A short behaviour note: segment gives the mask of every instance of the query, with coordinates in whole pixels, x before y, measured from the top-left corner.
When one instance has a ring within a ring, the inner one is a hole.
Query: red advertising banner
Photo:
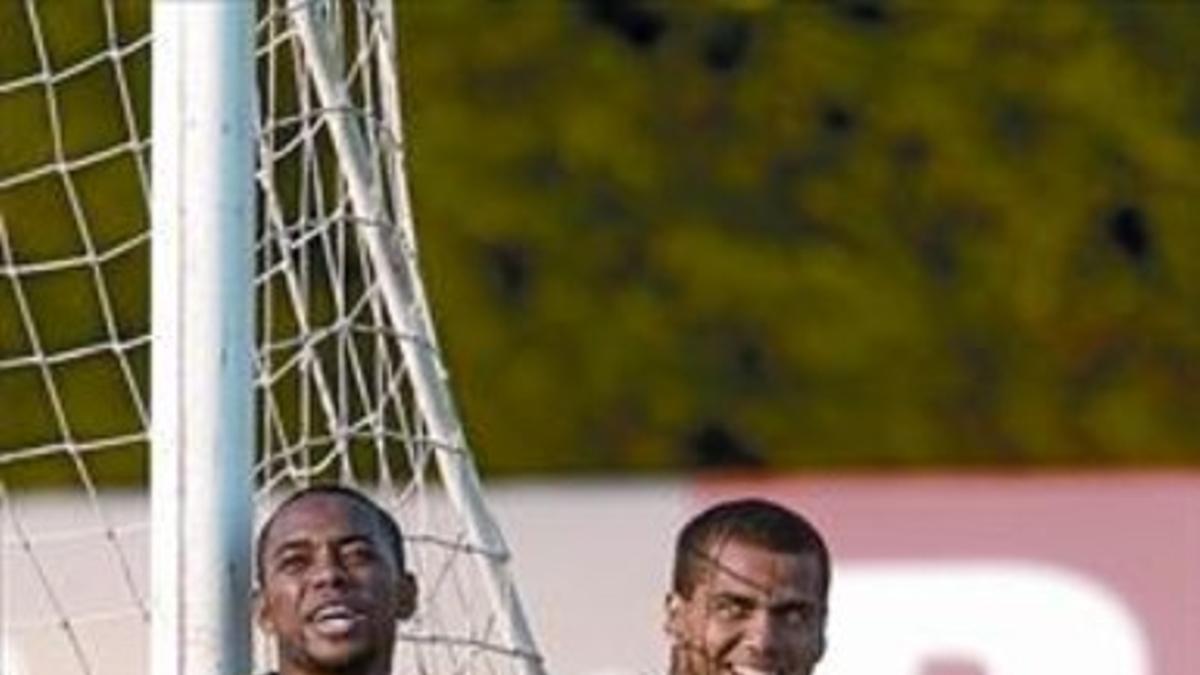
[[[1063,675],[1077,673],[1125,675],[1196,675],[1200,668],[1200,474],[1121,473],[1117,474],[1037,474],[715,480],[699,485],[696,508],[713,500],[751,494],[779,500],[808,514],[829,537],[836,563],[830,622],[830,653],[819,671],[824,675],[860,673],[909,675]]]

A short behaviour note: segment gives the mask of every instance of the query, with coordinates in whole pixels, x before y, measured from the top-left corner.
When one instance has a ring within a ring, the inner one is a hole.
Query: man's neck
[[[282,664],[275,675],[391,675],[391,650],[389,649],[385,657],[359,663],[352,663],[340,668],[324,667],[312,665],[289,663]]]
[[[672,650],[669,663],[668,675],[698,675],[689,670],[685,659],[680,656],[676,650]]]

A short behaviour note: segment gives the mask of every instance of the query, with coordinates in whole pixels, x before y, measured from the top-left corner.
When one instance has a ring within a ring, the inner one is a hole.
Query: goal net
[[[511,578],[505,544],[481,497],[474,465],[451,400],[416,262],[417,248],[404,174],[392,2],[372,0],[258,1],[255,37],[258,117],[254,247],[257,348],[254,356],[257,421],[253,475],[259,516],[289,490],[314,482],[337,481],[367,489],[397,516],[405,533],[410,566],[421,584],[417,615],[400,627],[396,663],[407,673],[542,673]],[[145,493],[150,474],[150,349],[151,222],[151,7],[127,0],[31,0],[0,4],[6,36],[0,46],[0,466],[0,673],[149,673],[150,606],[148,514]],[[255,669],[270,668],[270,649],[259,641]]]

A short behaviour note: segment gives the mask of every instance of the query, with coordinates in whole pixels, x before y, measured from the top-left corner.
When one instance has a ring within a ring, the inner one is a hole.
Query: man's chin
[[[812,668],[777,666],[767,666],[751,664],[736,664],[724,663],[716,671],[722,675],[807,675],[812,672]]]
[[[714,656],[706,656],[694,653],[685,658],[677,652],[673,657],[671,668],[672,675],[812,675],[814,664],[790,664],[752,663],[737,662]]]
[[[310,642],[306,651],[306,661],[325,670],[337,672],[370,662],[376,655],[365,641],[347,639],[335,640],[321,640]]]
[[[691,662],[685,670],[677,671],[677,675],[802,675],[797,671],[788,671],[775,668],[764,668],[740,664],[718,663],[708,661],[704,663]]]

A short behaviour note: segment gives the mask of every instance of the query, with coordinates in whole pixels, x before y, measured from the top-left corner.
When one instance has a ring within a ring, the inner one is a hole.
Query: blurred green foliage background
[[[1200,247],[1195,204],[1200,184],[1200,4],[1187,2],[879,1],[420,0],[398,3],[409,168],[426,276],[455,391],[485,472],[633,472],[704,468],[1181,465],[1200,462]],[[0,381],[0,448],[26,437],[42,406],[22,383]],[[17,197],[3,191],[0,202],[17,257],[47,244],[21,217]],[[0,162],[15,163],[13,133],[39,122],[36,102],[8,103]],[[11,292],[0,277],[0,359],[25,352],[10,323]],[[122,416],[95,376],[81,414],[111,421]],[[144,249],[122,273],[132,305],[144,304]],[[73,312],[69,289],[46,294],[42,312]],[[61,18],[63,31],[85,31],[86,22]],[[93,207],[111,214],[122,199]]]
[[[1200,236],[1193,203],[1200,194],[1200,51],[1200,5],[1181,2],[595,2],[413,3],[402,13],[412,177],[428,272],[455,381],[485,466],[498,470],[643,469],[728,465],[769,467],[958,464],[980,465],[1185,463],[1199,460]]]

